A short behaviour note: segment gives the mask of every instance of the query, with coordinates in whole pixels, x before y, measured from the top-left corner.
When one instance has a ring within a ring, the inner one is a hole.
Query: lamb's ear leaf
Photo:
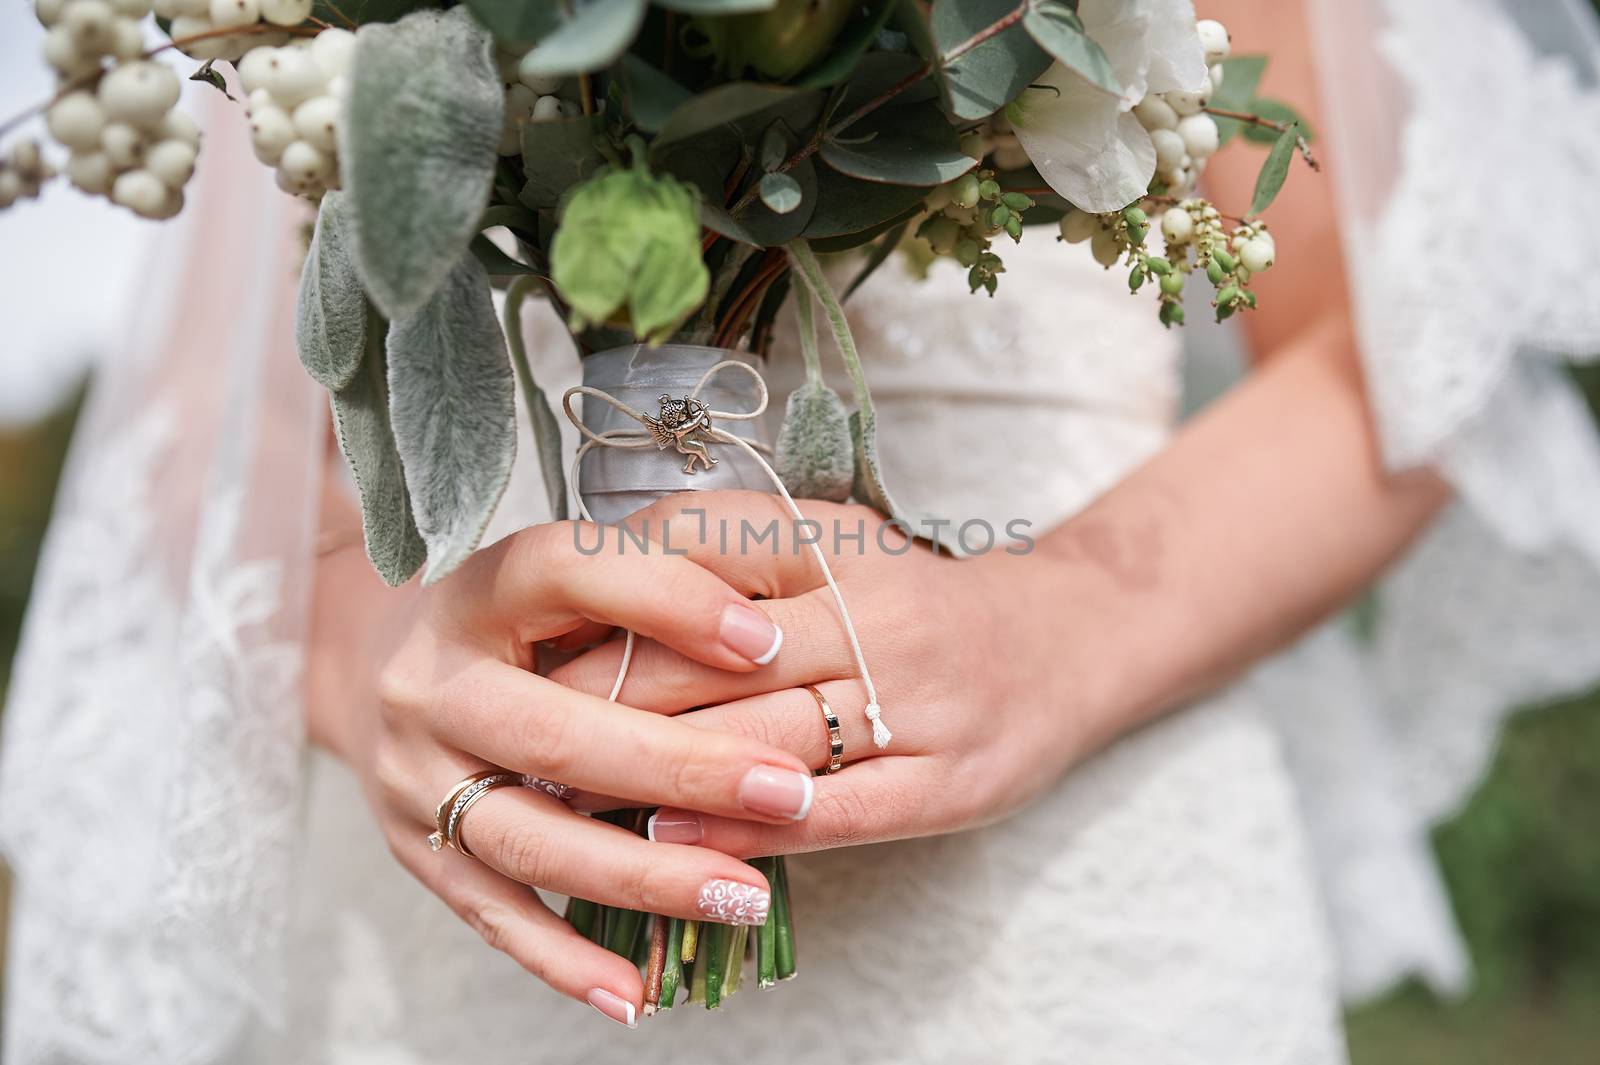
[[[429,553],[424,583],[432,583],[449,574],[476,548],[510,478],[516,443],[514,383],[505,341],[492,304],[488,275],[475,257],[465,254],[416,313],[391,323],[387,345],[390,414],[417,525]]]
[[[855,471],[855,446],[852,436],[849,416],[838,394],[824,384],[808,383],[791,393],[775,449],[774,466],[790,493],[797,497],[843,502],[850,497]]]
[[[302,365],[313,379],[334,393],[350,383],[360,367],[366,343],[368,304],[354,263],[350,240],[349,214],[343,193],[337,190],[326,193],[320,205],[315,230],[302,270],[297,299],[295,331],[296,345]]]
[[[400,458],[390,421],[384,345],[386,322],[373,310],[364,305],[366,345],[356,373],[331,397],[337,439],[350,466],[359,495],[367,554],[379,576],[392,587],[402,584],[421,567],[427,552],[414,521]]]
[[[367,24],[358,31],[340,134],[341,168],[353,222],[355,258],[369,296],[392,321],[410,315],[426,301],[467,250],[491,191],[504,110],[504,88],[490,54],[490,38],[462,7],[446,12],[420,11],[395,23]]]

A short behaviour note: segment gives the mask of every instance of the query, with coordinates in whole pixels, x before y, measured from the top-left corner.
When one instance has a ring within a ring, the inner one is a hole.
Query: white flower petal
[[[1123,89],[1122,100],[1124,111],[1140,101],[1147,94],[1174,90],[1193,91],[1200,89],[1207,73],[1191,0],[1080,0],[1079,14],[1088,35],[1104,50]]]
[[[1099,90],[1068,69],[1056,63],[1036,84],[1042,87],[1026,89],[1018,101],[1020,114],[1012,125],[1035,168],[1055,191],[1081,210],[1100,212],[1116,211],[1143,196],[1155,171],[1155,150],[1148,133],[1132,115],[1124,111],[1119,100]]]

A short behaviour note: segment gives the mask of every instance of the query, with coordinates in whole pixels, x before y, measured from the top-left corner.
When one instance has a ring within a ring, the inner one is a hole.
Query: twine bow
[[[646,414],[610,394],[588,386],[568,388],[562,399],[565,414],[585,439],[574,456],[571,479],[581,520],[593,520],[583,500],[580,484],[582,459],[597,446],[633,449],[657,446],[654,435],[646,428]],[[723,360],[707,370],[689,395],[696,399],[713,377],[730,368],[752,376],[760,393],[757,408],[748,412],[708,411],[713,426],[701,433],[713,441],[738,446],[760,466],[798,524],[805,518],[775,470],[750,441],[717,427],[718,421],[747,421],[760,417],[768,407],[769,393],[764,380],[754,368],[740,361]],[[881,749],[886,748],[893,734],[881,719],[881,710],[873,681],[843,597],[823,551],[815,541],[808,544],[836,604],[868,699],[864,714],[871,724],[874,744]],[[639,429],[627,428],[593,432],[572,407],[576,396],[594,396],[638,423]],[[625,681],[635,646],[636,634],[628,629],[622,659],[609,699],[616,702]]]

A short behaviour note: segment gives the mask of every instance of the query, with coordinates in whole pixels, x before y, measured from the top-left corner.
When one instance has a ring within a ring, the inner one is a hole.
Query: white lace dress
[[[1377,647],[1365,653],[1329,628],[1239,686],[1123,738],[1010,821],[980,831],[793,859],[801,976],[773,992],[741,992],[719,1015],[677,1008],[629,1032],[554,994],[484,944],[389,858],[352,777],[325,756],[301,754],[296,698],[324,405],[288,357],[287,308],[263,300],[103,381],[70,465],[6,716],[0,794],[5,851],[16,872],[4,1057],[17,1065],[235,1062],[399,1065],[472,1060],[953,1063],[973,1061],[1313,1065],[1343,1061],[1339,995],[1371,992],[1412,971],[1457,988],[1467,972],[1426,847],[1426,826],[1450,810],[1481,769],[1506,706],[1599,675],[1600,465],[1591,432],[1543,359],[1521,357],[1521,343],[1600,348],[1594,276],[1557,265],[1548,287],[1490,321],[1472,291],[1449,285],[1397,318],[1384,296],[1410,275],[1373,271],[1361,327],[1384,434],[1402,461],[1441,460],[1480,509],[1455,513],[1388,584]],[[972,303],[949,273],[917,286],[884,269],[853,301],[893,489],[908,508],[955,519],[1027,517],[1044,526],[1072,513],[1164,443],[1176,413],[1177,346],[1119,280],[1044,238],[1017,248],[997,300]],[[282,208],[238,210],[252,164],[236,125],[207,137],[214,195],[194,198],[189,224],[207,238],[174,296],[190,306],[237,307],[239,291],[268,290],[290,260],[258,251],[288,230]],[[1470,85],[1434,90],[1473,50],[1429,45],[1422,3],[1376,0],[1421,66],[1406,157],[1483,134],[1455,105]],[[1551,99],[1593,111],[1596,96],[1531,51],[1487,0],[1459,0],[1449,20],[1494,43],[1494,70],[1533,95],[1508,115],[1532,113]],[[1441,184],[1400,182],[1384,216],[1353,206],[1368,263],[1401,263]],[[542,517],[542,490],[528,443],[494,534]],[[566,347],[535,338],[541,378],[557,391],[576,374]],[[1327,0],[1320,32],[1335,40],[1351,5]],[[1457,253],[1502,265],[1505,236]],[[990,427],[955,444],[940,429],[954,419]],[[1514,560],[1487,534],[1484,515],[1527,554]],[[1546,197],[1561,167],[1520,178]],[[1526,154],[1555,151],[1529,127]]]

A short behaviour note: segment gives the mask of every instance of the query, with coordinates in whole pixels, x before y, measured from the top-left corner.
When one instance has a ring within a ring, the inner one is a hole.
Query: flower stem
[[[595,902],[574,897],[569,899],[566,914],[567,921],[583,938],[592,939],[599,916],[599,908]]]
[[[646,971],[644,1012],[647,1017],[658,1010],[662,995],[667,955],[667,924],[669,919],[659,914],[652,914],[650,920],[650,932]]]
[[[504,308],[505,330],[511,356],[522,390],[536,442],[540,465],[553,520],[564,521],[568,516],[566,479],[563,466],[560,427],[549,400],[533,376],[521,327],[521,309],[528,292],[543,281],[533,276],[522,276],[515,279],[507,289]]]
[[[790,891],[785,860],[781,855],[774,859],[775,879],[770,882],[773,894],[772,909],[768,922],[774,924],[775,960],[775,971],[777,979],[786,980],[796,976],[795,931],[790,901]]]
[[[690,988],[686,1003],[705,1003],[707,991],[707,978],[709,966],[702,950],[700,956],[694,959],[693,969],[690,978]],[[697,925],[699,922],[690,922]]]
[[[732,931],[726,963],[723,984],[724,997],[730,996],[737,992],[741,986],[746,950],[751,926],[742,925],[735,927]]]
[[[696,958],[701,922],[694,920],[690,920],[685,923],[680,951],[682,962],[689,963],[695,962]]]
[[[726,958],[731,939],[732,927],[721,923],[707,922],[702,926],[702,941],[699,948],[701,956],[697,960],[697,973],[703,969],[705,973],[705,1005],[707,1009],[718,1009],[721,1004],[726,966]]]
[[[682,978],[681,946],[686,926],[689,922],[679,918],[670,918],[667,923],[665,951],[661,982],[657,998],[658,1008],[667,1009],[673,1007]]]
[[[756,931],[757,989],[768,989],[776,984],[776,938],[778,921],[773,913],[769,912],[768,918]],[[776,866],[779,858],[758,858],[755,863],[767,878],[770,889],[777,879]]]

